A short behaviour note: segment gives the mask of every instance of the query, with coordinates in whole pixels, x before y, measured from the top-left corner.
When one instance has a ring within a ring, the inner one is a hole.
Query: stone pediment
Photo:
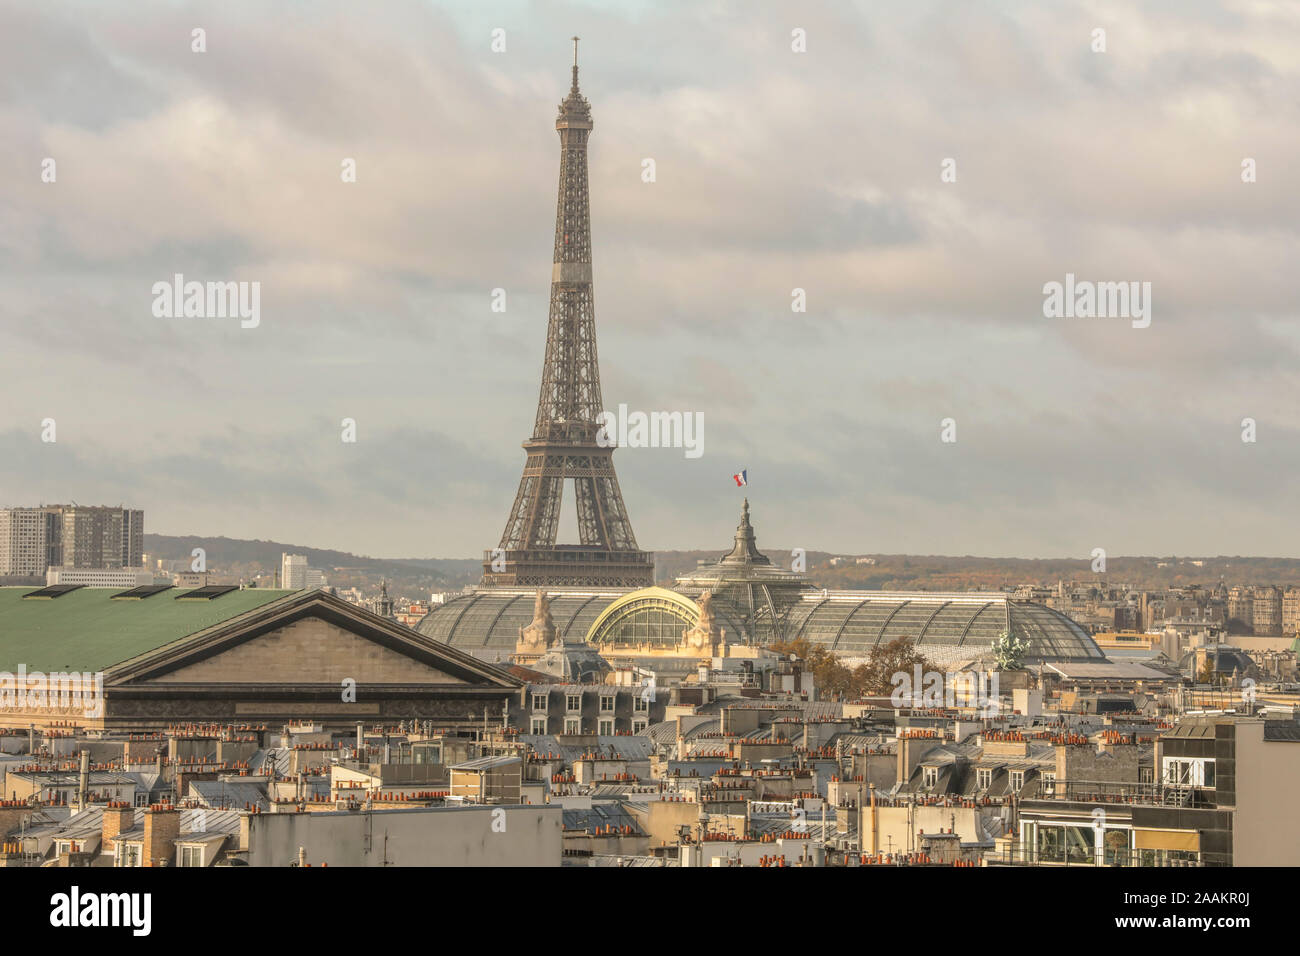
[[[339,685],[349,678],[359,685],[414,685],[511,688],[519,683],[502,670],[323,592],[304,592],[112,667],[105,677],[108,684],[223,684]]]
[[[157,676],[156,682],[281,683],[339,683],[347,677],[363,684],[383,683],[397,684],[414,683],[457,684],[468,683],[464,679],[431,667],[328,621],[313,617],[306,617],[250,639],[223,652]]]

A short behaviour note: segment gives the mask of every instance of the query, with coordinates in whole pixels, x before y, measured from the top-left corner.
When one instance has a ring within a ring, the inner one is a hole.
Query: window
[[[993,773],[992,769],[980,768],[977,771],[977,785],[979,789],[986,790],[990,788],[992,783],[992,777]]]
[[[1054,795],[1055,789],[1056,774],[1053,772],[1046,772],[1042,774],[1042,793],[1049,796]]]
[[[615,697],[610,695],[602,695],[600,698],[600,711],[603,713],[613,713],[615,709]]]
[[[185,867],[201,867],[204,865],[203,860],[203,847],[185,845],[181,847],[181,857],[180,866]]]
[[[567,710],[571,712],[581,711],[581,694],[570,694],[566,696],[566,702]]]
[[[649,701],[643,696],[639,694],[634,696],[634,711],[637,712],[645,713],[649,711]]]
[[[414,764],[442,764],[442,743],[423,742],[412,747],[412,759]]]
[[[1043,863],[1092,863],[1095,858],[1095,834],[1092,827],[1039,825],[1037,835],[1037,859]]]
[[[604,736],[614,736],[614,720],[611,718],[600,718],[598,725],[598,734]]]
[[[138,808],[149,806],[149,794],[146,792],[139,792],[135,794],[134,801],[134,806]]]
[[[534,735],[543,735],[547,732],[546,728],[547,724],[546,718],[542,717],[531,717],[530,733]]]
[[[1130,831],[1122,829],[1109,829],[1104,832],[1103,841],[1104,861],[1107,866],[1124,866],[1131,865]]]
[[[535,693],[531,695],[532,701],[532,709],[535,711],[547,711],[547,705],[548,695],[544,694]]]
[[[118,856],[118,865],[125,867],[137,867],[141,866],[141,845],[128,843],[126,844],[121,844]]]
[[[1199,758],[1164,758],[1164,781],[1166,785],[1205,788],[1213,788],[1215,784],[1215,759]]]
[[[567,735],[576,735],[581,733],[580,722],[580,717],[566,717],[564,723],[564,733]]]
[[[933,788],[937,786],[938,782],[938,769],[934,767],[925,767],[923,770],[923,786],[927,788]]]
[[[1025,775],[1024,771],[1009,771],[1009,787],[1012,792],[1018,793],[1023,789],[1025,780]]]
[[[647,729],[648,721],[643,719],[634,719],[632,723],[632,733],[637,734],[643,733]]]

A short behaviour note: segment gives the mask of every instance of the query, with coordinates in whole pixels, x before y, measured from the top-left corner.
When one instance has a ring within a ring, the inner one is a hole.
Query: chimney
[[[364,726],[362,722],[358,722],[356,726],[356,748],[360,753],[364,748]]]
[[[901,782],[908,781],[921,761],[928,752],[943,744],[944,740],[938,737],[914,737],[902,736],[898,741],[897,766],[897,779]]]
[[[89,786],[89,751],[83,748],[80,752],[80,763],[77,804],[78,810],[84,809],[86,805]]]
[[[878,847],[879,841],[877,808],[875,783],[869,783],[870,809],[871,839],[871,854],[879,853]]]
[[[134,809],[125,803],[119,802],[111,802],[104,808],[101,827],[101,853],[110,851],[112,845],[110,841],[121,833],[132,829],[134,824]]]
[[[180,831],[180,810],[169,805],[155,805],[146,810],[144,824],[144,866],[160,866],[169,865],[174,861],[175,843]]]

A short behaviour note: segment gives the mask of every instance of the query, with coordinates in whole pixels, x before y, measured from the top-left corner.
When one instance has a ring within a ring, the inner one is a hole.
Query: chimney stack
[[[162,866],[171,864],[175,853],[175,843],[180,831],[180,810],[170,805],[155,805],[147,809],[144,816],[144,864],[150,866]]]
[[[111,841],[121,833],[132,829],[134,824],[134,809],[124,803],[118,802],[111,802],[104,808],[101,826],[101,853],[107,853],[111,847]]]
[[[84,809],[86,805],[89,787],[89,751],[83,748],[80,752],[80,763],[77,804],[78,810]]]

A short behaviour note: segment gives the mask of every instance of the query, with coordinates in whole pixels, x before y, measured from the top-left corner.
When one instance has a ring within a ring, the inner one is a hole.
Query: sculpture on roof
[[[1029,643],[1014,635],[1008,630],[1004,630],[993,644],[992,649],[997,669],[1003,671],[1019,670],[1024,668],[1023,662],[1025,653],[1029,650]]]
[[[533,619],[530,624],[519,629],[519,637],[517,641],[515,657],[516,663],[527,663],[545,653],[556,641],[557,629],[554,623],[550,608],[550,603],[544,590],[539,588],[536,592]]]
[[[695,602],[699,609],[699,618],[695,627],[683,630],[681,646],[683,650],[703,656],[714,656],[718,646],[722,641],[723,633],[716,623],[712,609],[713,593],[705,590]]]

